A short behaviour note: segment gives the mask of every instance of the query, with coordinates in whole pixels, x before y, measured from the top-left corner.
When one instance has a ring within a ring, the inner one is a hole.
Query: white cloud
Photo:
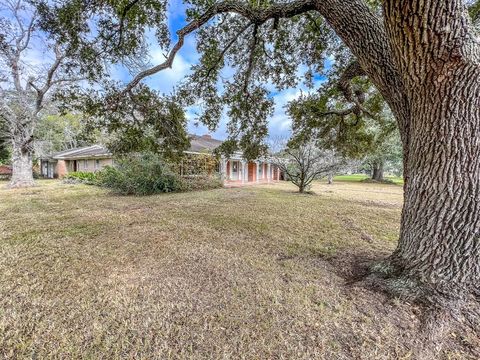
[[[269,120],[269,134],[270,138],[281,137],[289,137],[291,132],[291,120],[286,113],[286,107],[289,102],[299,97],[302,92],[300,88],[291,88],[283,91],[277,94],[273,97],[275,104],[274,114],[272,116]]]
[[[146,83],[153,88],[165,93],[170,93],[177,84],[182,80],[190,73],[191,63],[185,60],[181,54],[177,54],[172,64],[172,68],[166,69],[150,77],[146,81]],[[153,52],[151,58],[152,58],[151,62],[155,65],[165,62],[165,57],[162,52],[158,49]]]

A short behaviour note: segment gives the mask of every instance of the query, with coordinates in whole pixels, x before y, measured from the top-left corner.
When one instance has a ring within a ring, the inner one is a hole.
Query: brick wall
[[[58,160],[56,165],[55,172],[55,176],[57,176],[59,178],[63,178],[68,172],[67,165],[65,160]]]

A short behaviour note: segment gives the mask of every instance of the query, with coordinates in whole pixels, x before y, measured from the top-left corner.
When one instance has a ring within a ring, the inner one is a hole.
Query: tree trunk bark
[[[412,109],[412,122],[409,130],[410,136],[404,192],[404,201],[399,244],[392,258],[409,278],[424,284],[438,292],[448,296],[457,295],[479,288],[480,280],[480,70],[476,66],[465,64],[436,75],[431,86],[417,89],[411,97]]]
[[[9,187],[14,188],[29,187],[35,185],[33,177],[33,151],[29,148],[22,147],[14,144],[13,148],[12,157],[12,177],[10,182]]]
[[[302,184],[300,184],[299,187],[299,193],[302,193],[302,195],[305,191],[305,186]]]
[[[457,0],[446,2],[411,0],[404,2],[389,0],[384,3],[387,32],[390,38],[395,40],[392,46],[397,64],[401,72],[409,105],[410,118],[403,132],[409,135],[403,139],[405,150],[405,170],[404,200],[399,243],[391,259],[399,271],[411,281],[435,292],[450,297],[455,296],[462,297],[465,291],[479,289],[480,274],[480,49],[471,30],[463,1]],[[423,9],[418,14],[413,9]]]
[[[384,180],[384,165],[383,161],[374,161],[372,165],[372,179],[380,182]]]
[[[333,174],[328,174],[327,177],[327,183],[330,185],[334,184],[333,183]]]

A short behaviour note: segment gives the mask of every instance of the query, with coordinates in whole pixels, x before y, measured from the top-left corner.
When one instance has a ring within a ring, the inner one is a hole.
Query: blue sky
[[[190,34],[186,39],[183,47],[177,54],[171,69],[165,70],[152,76],[144,81],[151,87],[164,93],[170,93],[190,71],[191,66],[199,61],[199,55],[196,50],[195,39],[195,34]],[[297,87],[278,92],[272,92],[272,96],[275,102],[275,107],[273,115],[269,119],[269,138],[288,137],[290,133],[290,129],[291,121],[285,113],[285,104],[299,96],[302,90],[305,92],[309,91],[302,84]],[[175,32],[185,25],[185,6],[181,0],[170,1],[168,17],[170,31],[172,35],[172,41],[176,40]],[[186,116],[189,121],[187,130],[191,133],[201,135],[209,133],[206,127],[196,122],[195,107],[186,108]],[[161,50],[153,44],[150,53],[150,61],[152,65],[163,62],[165,58]],[[221,121],[217,130],[210,134],[216,138],[223,139],[227,138],[226,126],[228,119],[225,115]],[[128,81],[130,77],[127,71],[123,69],[116,69],[117,75],[121,81]],[[325,80],[320,77],[316,77],[316,85]]]

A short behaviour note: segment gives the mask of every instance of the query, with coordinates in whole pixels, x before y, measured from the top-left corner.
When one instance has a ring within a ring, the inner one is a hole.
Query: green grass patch
[[[363,174],[352,174],[348,175],[339,175],[334,177],[334,181],[349,182],[361,182],[369,179],[371,178],[367,175]],[[403,178],[394,176],[387,175],[386,177],[385,175],[385,180],[389,181],[395,184],[402,185],[404,184]]]

